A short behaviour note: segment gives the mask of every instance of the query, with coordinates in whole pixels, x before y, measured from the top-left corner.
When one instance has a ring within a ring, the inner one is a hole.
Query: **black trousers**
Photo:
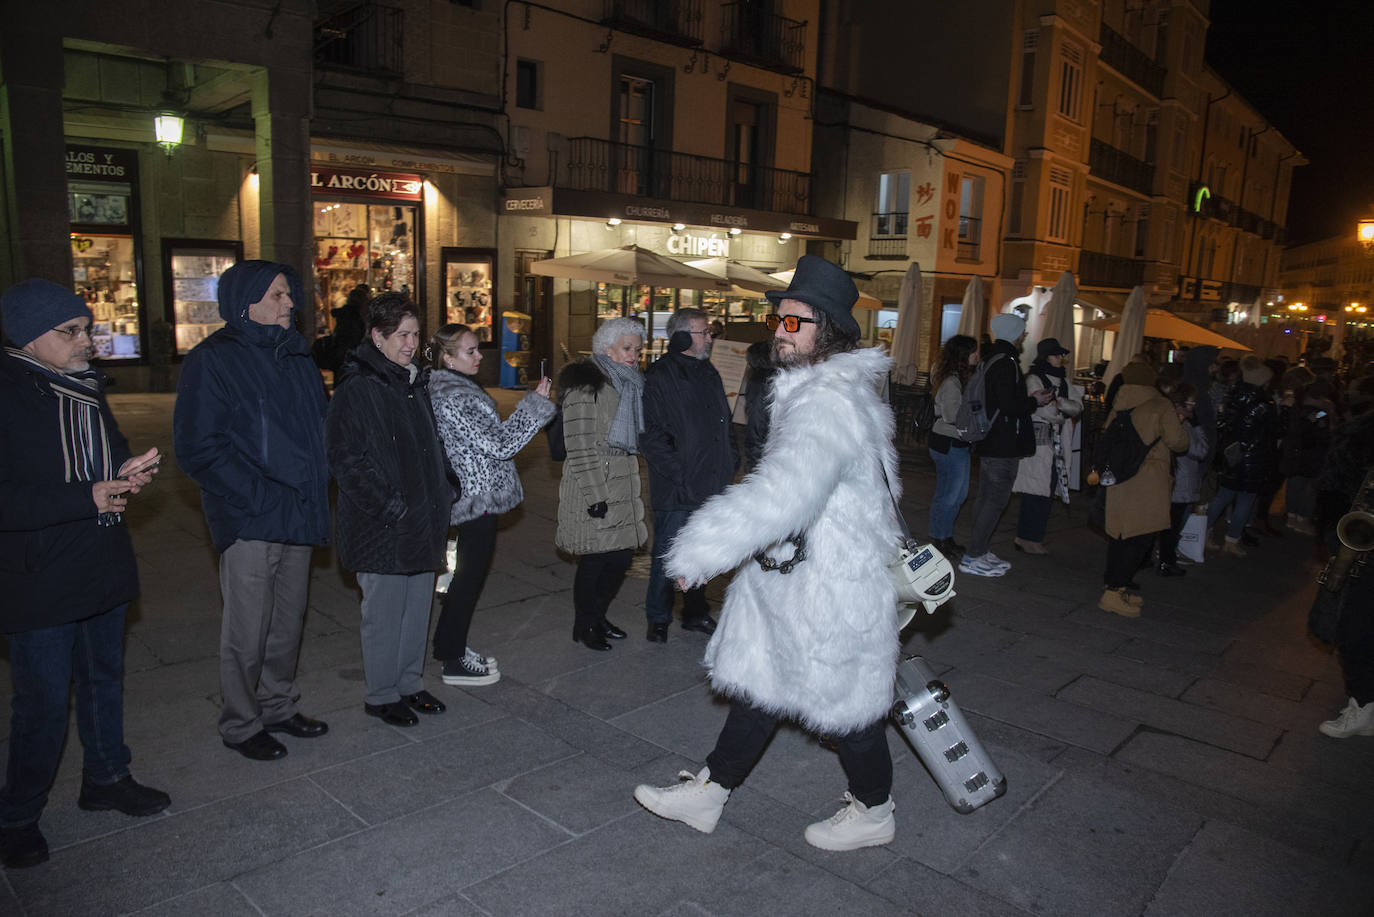
[[[1363,706],[1374,701],[1374,560],[1367,563],[1360,577],[1348,581],[1343,602],[1343,613],[1337,631],[1337,649],[1346,684],[1347,693]]]
[[[1159,562],[1163,565],[1173,565],[1177,563],[1177,551],[1182,529],[1190,509],[1193,504],[1189,502],[1171,503],[1171,528],[1158,533],[1158,540]]]
[[[780,719],[741,700],[734,700],[715,747],[706,760],[711,780],[728,789],[733,789],[741,784],[755,765],[778,728]],[[891,795],[893,767],[886,737],[885,720],[880,719],[871,725],[834,739],[848,782],[849,793],[866,806],[880,805]]]
[[[494,552],[499,515],[486,515],[457,525],[456,570],[441,604],[441,611],[433,642],[433,657],[441,661],[460,660],[465,654],[471,621],[491,565]]]
[[[1108,544],[1106,568],[1104,580],[1108,589],[1124,589],[1132,580],[1154,541],[1157,533],[1148,533],[1123,539],[1117,538],[1108,538]]]
[[[633,557],[633,551],[629,548],[602,553],[581,555],[578,560],[573,589],[576,628],[581,629],[587,627],[604,618],[610,603],[617,593],[623,582]]]

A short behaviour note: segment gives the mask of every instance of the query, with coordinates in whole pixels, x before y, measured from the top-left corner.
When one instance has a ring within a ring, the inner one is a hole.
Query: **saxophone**
[[[1336,534],[1340,543],[1338,551],[1327,563],[1317,581],[1321,587],[1332,593],[1340,592],[1348,579],[1359,577],[1367,563],[1369,551],[1374,550],[1374,469],[1370,469],[1366,475],[1350,509],[1337,523]]]

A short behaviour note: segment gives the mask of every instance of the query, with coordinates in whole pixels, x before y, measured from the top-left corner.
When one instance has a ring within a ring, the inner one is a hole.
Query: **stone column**
[[[255,122],[262,259],[293,265],[301,273],[306,302],[299,305],[303,321],[301,329],[309,341],[314,339],[315,328],[313,265],[314,250],[312,208],[309,184],[309,124],[312,101],[310,70],[292,70],[274,67],[256,72],[254,79],[252,107]]]
[[[28,277],[43,277],[70,287],[73,282],[65,167],[65,146],[62,103],[63,63],[61,35],[42,21],[50,17],[12,15],[0,30],[0,66],[4,73],[0,85],[0,130],[3,134],[5,212],[0,220],[5,242],[0,254],[0,290]]]

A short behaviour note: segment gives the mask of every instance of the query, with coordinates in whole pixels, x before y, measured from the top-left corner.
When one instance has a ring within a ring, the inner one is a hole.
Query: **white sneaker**
[[[984,577],[999,577],[1003,575],[1010,569],[1010,565],[1001,566],[997,563],[989,562],[987,558],[992,557],[990,553],[976,558],[965,555],[960,562],[958,567],[961,572],[972,575]]]
[[[1011,569],[1011,564],[997,556],[989,551],[982,556],[982,559],[992,565],[1000,567],[1005,571]]]
[[[704,833],[713,833],[731,791],[709,780],[709,768],[704,768],[696,776],[685,770],[679,773],[680,783],[666,787],[655,787],[645,784],[638,785],[634,792],[635,800],[651,812],[663,818],[682,822]]]
[[[880,805],[869,807],[856,800],[848,791],[844,795],[847,804],[829,819],[811,824],[805,830],[804,839],[814,847],[835,851],[844,851],[890,843],[895,837],[894,803],[890,797]]]
[[[465,654],[464,658],[473,663],[493,671],[498,669],[496,657],[489,657],[479,654],[470,647],[465,647]]]
[[[1321,723],[1318,728],[1325,735],[1336,738],[1345,738],[1358,735],[1374,736],[1374,701],[1364,705],[1359,704],[1352,696],[1347,705],[1335,719]]]

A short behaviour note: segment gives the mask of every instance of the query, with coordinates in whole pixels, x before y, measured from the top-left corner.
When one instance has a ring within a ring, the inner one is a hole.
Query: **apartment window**
[[[1020,235],[1022,231],[1026,182],[1025,161],[1018,161],[1013,165],[1008,220],[1008,233],[1013,236]]]
[[[731,84],[727,116],[727,155],[734,163],[734,194],[732,201],[737,206],[768,210],[785,209],[785,200],[774,198],[775,189],[767,171],[773,162],[774,149],[776,98],[773,94]]]
[[[1049,186],[1049,218],[1045,234],[1049,240],[1059,242],[1068,242],[1071,187],[1071,174],[1069,170],[1052,166],[1049,170],[1050,177]]]
[[[963,259],[978,260],[980,252],[984,181],[982,177],[974,176],[963,176],[960,185],[960,212],[958,228],[958,244],[957,257]]]
[[[878,237],[891,236],[905,236],[907,232],[910,194],[910,171],[880,173],[878,177],[877,194],[874,215],[874,235]]]
[[[1024,33],[1023,41],[1019,90],[1018,107],[1025,109],[1033,108],[1034,96],[1034,81],[1039,32],[1031,30]]]
[[[516,106],[520,108],[537,110],[542,108],[542,80],[540,79],[542,66],[538,61],[519,59],[516,64]]]
[[[1133,249],[1134,257],[1139,258],[1145,258],[1148,237],[1149,207],[1142,207],[1137,210],[1134,231],[1135,236]]]
[[[608,189],[619,193],[659,197],[668,196],[670,176],[667,159],[656,151],[671,149],[672,102],[674,73],[672,68],[618,56],[612,63],[610,137],[615,142],[612,180],[608,184]]]
[[[1075,45],[1065,44],[1061,49],[1060,72],[1060,85],[1058,113],[1074,121],[1081,121],[1082,93],[1082,50]]]

